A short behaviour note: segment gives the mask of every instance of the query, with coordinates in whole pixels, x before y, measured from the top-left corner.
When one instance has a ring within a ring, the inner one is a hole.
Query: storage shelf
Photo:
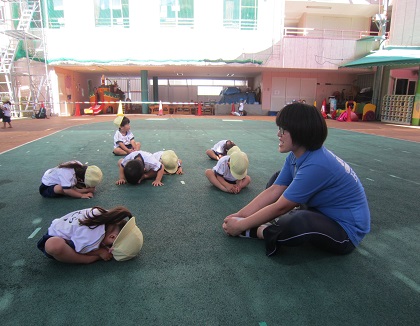
[[[381,122],[389,122],[399,124],[405,124],[410,125],[411,123],[414,104],[414,100],[415,96],[411,95],[385,95],[383,99],[381,113]]]

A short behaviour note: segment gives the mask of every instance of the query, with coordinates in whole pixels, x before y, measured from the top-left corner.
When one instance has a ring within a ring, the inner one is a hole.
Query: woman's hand
[[[232,236],[237,236],[243,232],[244,230],[241,224],[243,218],[238,217],[236,216],[232,216],[230,215],[224,219],[224,224],[223,222],[222,226],[226,234]]]

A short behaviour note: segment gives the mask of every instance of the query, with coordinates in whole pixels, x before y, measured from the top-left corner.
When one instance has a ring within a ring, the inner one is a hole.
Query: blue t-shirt
[[[286,159],[284,166],[274,184],[288,186],[282,195],[290,201],[301,204],[305,204],[310,208],[315,209],[330,218],[339,223],[347,233],[350,239],[355,246],[359,244],[363,238],[370,230],[370,213],[366,196],[364,189],[358,177],[348,164],[328,150],[324,146],[319,149],[314,151],[306,151],[302,156],[298,158],[291,152]]]

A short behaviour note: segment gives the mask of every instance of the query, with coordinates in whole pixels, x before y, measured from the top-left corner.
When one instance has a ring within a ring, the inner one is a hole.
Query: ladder
[[[8,27],[0,32],[8,37],[8,46],[1,49],[0,78],[1,93],[7,92],[13,105],[15,104],[14,112],[19,116],[21,111],[28,112],[32,112],[36,107],[41,97],[44,97],[44,102],[52,103],[51,96],[47,65],[46,61],[45,40],[41,17],[42,17],[40,0],[5,0],[4,2],[10,3],[10,7],[19,5],[19,11],[18,22],[14,17],[10,17]],[[43,61],[45,66],[42,75],[34,74],[33,67],[35,58],[37,62]],[[24,102],[22,99],[21,89],[25,89],[26,94]],[[22,55],[18,58],[18,54],[23,48],[26,58]],[[24,63],[16,64],[17,59],[26,60],[26,64]],[[44,92],[40,91],[44,87]]]

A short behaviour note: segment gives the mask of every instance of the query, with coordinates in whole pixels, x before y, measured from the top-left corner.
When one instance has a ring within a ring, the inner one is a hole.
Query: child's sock
[[[250,238],[258,238],[257,233],[258,227],[256,227],[243,231],[239,236],[239,237]]]
[[[244,231],[239,235],[239,237],[252,238],[259,239],[257,233],[258,228],[262,226],[267,227],[273,224],[270,223],[266,223],[262,225],[261,226],[252,228]]]

